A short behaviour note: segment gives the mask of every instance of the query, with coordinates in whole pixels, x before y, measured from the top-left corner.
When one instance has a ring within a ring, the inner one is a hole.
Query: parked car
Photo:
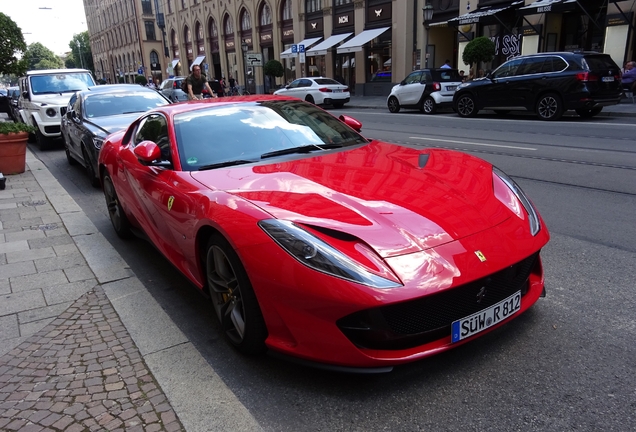
[[[0,88],[0,112],[4,112],[5,113],[10,114],[11,110],[10,109],[10,98],[8,94],[8,89],[4,88]]]
[[[182,81],[188,77],[178,76],[176,77],[168,78],[162,82],[160,86],[159,91],[171,101],[176,103],[177,102],[187,101],[188,97],[187,93],[182,90]]]
[[[61,121],[61,131],[68,163],[72,165],[79,163],[86,168],[92,186],[99,186],[97,166],[98,155],[103,142],[107,135],[128,126],[142,113],[159,106],[171,103],[167,98],[153,89],[133,84],[115,84],[90,87],[86,90],[75,93],[70,99]]]
[[[513,110],[525,110],[535,112],[541,120],[558,120],[566,110],[575,110],[580,117],[591,117],[600,113],[603,107],[619,103],[622,94],[620,69],[608,54],[602,54],[594,52],[555,52],[553,53],[542,53],[516,57],[506,62],[489,74],[484,79],[466,82],[458,87],[453,99],[453,107],[461,117],[474,117],[481,109],[491,109],[501,115]]]
[[[394,365],[412,361],[456,347],[510,321],[532,306],[545,290],[540,252],[550,237],[536,209],[513,180],[487,162],[465,153],[433,148],[415,148],[366,139],[358,132],[363,125],[347,115],[337,118],[312,104],[288,97],[257,95],[162,106],[144,114],[127,129],[109,136],[100,151],[99,164],[106,204],[114,230],[121,238],[136,233],[150,240],[195,286],[211,297],[210,309],[221,323],[220,328],[230,344],[246,355],[271,351],[342,370],[387,371]]]
[[[29,124],[37,128],[35,136],[40,149],[48,149],[56,139],[60,138],[61,109],[67,106],[69,99],[74,92],[96,85],[90,71],[85,69],[48,69],[46,70],[35,70],[27,71],[26,75],[20,78],[19,83],[21,92],[19,101],[21,118],[24,123]]]
[[[295,80],[285,87],[274,92],[275,95],[292,96],[317,105],[331,105],[335,108],[340,108],[346,103],[350,102],[350,92],[348,86],[344,85],[333,79],[322,77],[308,77]]]
[[[441,69],[424,69],[411,72],[401,83],[393,87],[390,94],[387,99],[387,105],[390,112],[395,113],[399,112],[401,108],[407,108],[418,109],[427,114],[432,114],[436,112],[439,107],[452,106],[453,96],[457,87],[463,82],[457,69],[439,68]]]
[[[9,114],[12,119],[16,122],[21,122],[19,111],[19,104],[20,88],[17,86],[7,88],[7,95],[9,107]]]

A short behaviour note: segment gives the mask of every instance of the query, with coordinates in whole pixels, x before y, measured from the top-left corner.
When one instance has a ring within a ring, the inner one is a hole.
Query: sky
[[[87,30],[86,19],[84,9],[83,0],[0,0],[0,11],[11,18],[23,32],[25,41],[28,45],[36,42],[40,43],[56,54],[61,55],[70,51],[69,44],[74,35]]]

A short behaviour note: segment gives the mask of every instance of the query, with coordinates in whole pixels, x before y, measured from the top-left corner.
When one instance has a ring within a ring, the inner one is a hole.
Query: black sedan
[[[71,97],[61,121],[61,132],[64,142],[66,154],[69,164],[74,165],[79,163],[86,168],[91,184],[96,187],[100,185],[97,171],[97,161],[102,143],[107,135],[127,127],[142,113],[154,108],[171,103],[168,98],[152,89],[133,84],[92,86],[87,90],[77,92]]]

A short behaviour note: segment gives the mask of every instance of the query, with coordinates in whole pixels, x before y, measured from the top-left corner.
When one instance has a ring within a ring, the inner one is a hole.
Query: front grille
[[[61,129],[60,125],[57,125],[53,126],[45,126],[44,129],[46,133],[51,134],[61,133]]]
[[[523,297],[528,290],[528,278],[537,261],[539,252],[519,262],[485,278],[431,295],[404,302],[358,312],[338,320],[337,325],[349,339],[359,347],[374,349],[406,349],[427,343],[450,335],[452,322],[470,315],[493,305],[520,290]],[[487,294],[477,303],[478,294],[485,286]]]

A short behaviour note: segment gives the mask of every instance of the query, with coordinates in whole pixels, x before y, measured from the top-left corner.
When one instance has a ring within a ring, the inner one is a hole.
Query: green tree
[[[64,68],[64,62],[50,50],[40,43],[36,42],[28,46],[24,54],[24,58],[28,65],[28,70],[35,70],[55,68]]]
[[[27,47],[21,30],[11,18],[0,12],[0,74],[14,74],[20,76],[27,70],[26,62],[22,61],[18,58],[26,51]]]
[[[463,62],[471,67],[475,64],[477,65],[481,62],[490,62],[494,57],[496,48],[494,42],[484,36],[475,38],[467,44],[463,52],[462,57]]]
[[[148,82],[145,76],[143,75],[136,75],[135,79],[135,83],[140,85],[145,86]]]
[[[94,66],[88,31],[77,34],[75,34],[69,44],[71,52],[67,58],[66,65],[68,67],[82,68],[90,70],[94,74]]]
[[[272,83],[275,77],[282,77],[285,72],[284,68],[280,61],[275,59],[271,59],[265,64],[263,68],[263,72],[270,80],[270,88],[272,87]]]

